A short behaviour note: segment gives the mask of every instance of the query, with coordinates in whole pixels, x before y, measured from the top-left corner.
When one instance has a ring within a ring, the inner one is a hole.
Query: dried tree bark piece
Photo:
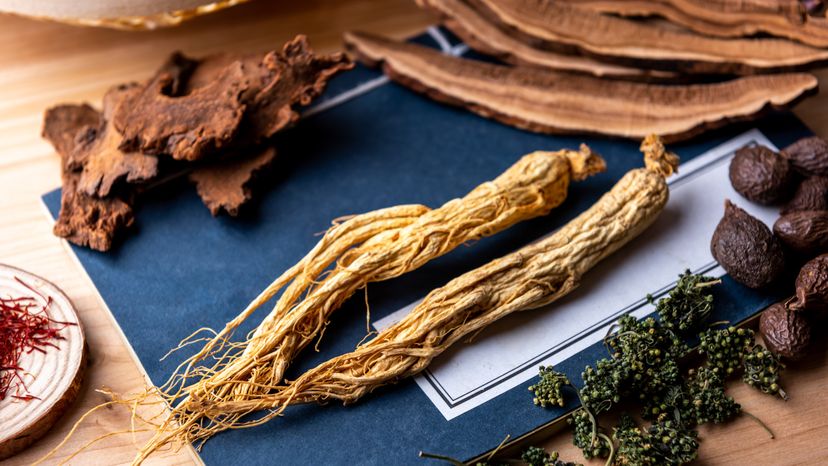
[[[242,95],[242,100],[247,106],[242,126],[243,133],[237,146],[257,145],[298,120],[299,116],[296,107],[305,106],[321,94],[330,78],[338,72],[352,68],[353,64],[347,56],[341,53],[326,55],[316,55],[310,47],[304,35],[300,35],[284,45],[281,52],[272,51],[264,55],[217,55],[203,59],[190,78],[187,86],[190,93],[199,91],[214,81],[217,73],[227,63],[238,59],[243,65],[249,85]]]
[[[162,93],[169,96],[179,96],[183,94],[186,88],[187,83],[196,69],[199,65],[199,61],[186,56],[182,53],[178,51],[172,53],[156,72],[150,82],[163,82]],[[228,61],[225,65],[225,67],[231,63]]]
[[[532,65],[561,70],[580,72],[599,76],[616,77],[645,80],[675,78],[675,74],[670,72],[644,69],[604,63],[587,57],[562,53],[533,47],[513,37],[478,12],[462,0],[417,0],[420,6],[435,11],[443,17],[443,24],[472,48],[482,53],[493,56],[512,64]]]
[[[177,160],[193,161],[214,153],[229,144],[236,135],[245,109],[240,95],[249,85],[241,62],[233,62],[222,70],[211,83],[184,96],[168,96],[164,92],[176,87],[174,76],[163,72],[137,93],[125,99],[116,111],[113,120],[115,127],[124,136],[120,149],[126,152],[141,152],[153,154],[168,154]]]
[[[270,52],[263,58],[262,65],[267,72],[266,78],[260,83],[260,89],[248,104],[252,107],[246,122],[246,128],[252,128],[254,133],[261,139],[270,137],[282,129],[298,120],[299,114],[295,111],[294,106],[307,106],[322,93],[330,78],[340,71],[353,68],[353,64],[347,56],[341,53],[324,56],[316,56],[307,43],[306,37],[302,35],[285,44],[281,53]]]
[[[464,107],[473,112],[518,127],[545,133],[590,133],[632,138],[641,138],[653,132],[673,141],[689,137],[706,129],[721,126],[729,121],[747,119],[757,115],[765,108],[783,106],[817,89],[817,79],[812,75],[800,73],[743,77],[722,83],[672,86],[610,80],[534,68],[508,67],[448,56],[426,47],[394,41],[366,34],[348,33],[345,37],[347,46],[369,65],[383,63],[385,72],[393,79],[436,100]]]
[[[53,107],[45,112],[42,137],[50,141],[58,153],[65,157],[73,151],[78,133],[87,127],[97,128],[101,123],[101,113],[87,104],[66,104]]]
[[[124,152],[119,148],[123,140],[121,134],[116,130],[112,121],[113,116],[121,104],[142,90],[137,84],[112,87],[104,97],[102,121],[98,126],[89,126],[80,132],[76,145],[70,156],[74,164],[82,165],[82,171],[77,184],[77,189],[90,196],[104,197],[109,195],[114,185],[124,180],[129,183],[145,182],[155,177],[158,173],[158,160],[156,156],[135,152]]]
[[[133,211],[129,201],[115,197],[103,199],[89,196],[78,190],[79,173],[68,167],[67,157],[74,152],[78,139],[75,135],[99,121],[99,113],[88,105],[68,105],[53,108],[46,112],[43,134],[53,145],[62,159],[62,184],[61,207],[59,216],[53,228],[54,234],[79,245],[102,251],[110,249],[116,236],[123,230],[131,226],[134,221]]]
[[[106,251],[111,248],[116,237],[123,231],[134,224],[134,216],[132,206],[125,200],[117,197],[101,198],[89,196],[78,190],[79,174],[72,172],[64,172],[62,189],[61,206],[59,216],[53,230],[55,235],[81,246],[86,246],[99,251]]]
[[[472,0],[471,2],[493,21],[512,29],[513,35],[537,46],[578,51],[604,60],[650,68],[657,68],[694,73],[726,73],[747,74],[795,69],[818,64],[828,61],[828,51],[781,39],[727,39],[705,36],[687,31],[677,31],[659,24],[645,23],[601,14],[589,9],[556,0]]]
[[[781,0],[769,2],[760,0],[746,1],[718,0],[568,0],[569,2],[601,12],[627,16],[660,16],[694,31],[704,34],[722,37],[751,36],[762,33],[793,40],[816,47],[828,48],[828,19],[808,15],[800,0]]]
[[[234,157],[227,160],[219,160],[197,168],[189,174],[189,179],[194,182],[198,193],[204,203],[209,209],[212,215],[216,216],[223,211],[232,216],[238,215],[240,207],[251,199],[252,193],[250,186],[251,180],[260,172],[270,166],[276,156],[276,151],[271,147],[267,147],[247,158],[240,158]]]

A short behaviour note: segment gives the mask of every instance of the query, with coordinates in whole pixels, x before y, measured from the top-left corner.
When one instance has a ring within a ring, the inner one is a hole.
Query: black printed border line
[[[632,313],[647,304],[647,299],[642,299],[623,308],[586,329],[553,347],[546,350],[505,373],[456,397],[452,397],[430,370],[426,369],[423,373],[425,379],[448,407],[452,409],[475,398],[513,378],[533,366],[548,358],[553,356],[598,331],[607,327],[610,323],[623,314]],[[729,151],[717,157],[692,171],[669,180],[668,184],[671,188],[675,189],[687,184],[691,180],[715,168],[728,160],[734,155],[735,151]],[[652,298],[660,298],[675,286],[677,282],[673,282],[652,293]],[[704,265],[693,272],[702,274],[707,273],[717,267],[718,263],[714,261]],[[757,139],[750,139],[746,145],[753,146],[758,144]]]

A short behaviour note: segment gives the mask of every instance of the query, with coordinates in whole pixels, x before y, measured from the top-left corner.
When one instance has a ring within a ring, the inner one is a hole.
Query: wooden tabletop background
[[[345,30],[358,29],[403,38],[420,32],[435,19],[417,8],[411,0],[336,0],[268,1],[260,0],[185,23],[180,27],[149,32],[130,32],[77,27],[0,15],[0,240],[0,261],[46,277],[64,290],[76,304],[88,336],[91,366],[79,399],[48,436],[6,463],[13,465],[29,464],[57,445],[78,418],[90,408],[108,399],[95,390],[105,386],[117,393],[135,393],[144,390],[146,380],[134,354],[85,273],[62,241],[54,237],[39,196],[59,186],[59,160],[50,145],[39,137],[43,110],[56,103],[88,101],[97,104],[109,85],[147,77],[172,50],[182,50],[195,56],[220,51],[251,51],[277,48],[298,33],[306,33],[315,49],[325,52],[341,49],[340,36]],[[828,375],[825,338],[806,360],[788,368],[784,384],[792,399],[786,403],[763,395],[739,383],[731,391],[746,410],[763,419],[777,433],[775,441],[745,416],[728,425],[702,429],[700,464],[802,465],[828,463]],[[91,440],[129,427],[130,413],[124,408],[102,409],[81,427],[47,464],[59,462]],[[70,465],[121,464],[130,461],[146,433],[105,438],[71,460]],[[828,137],[828,97],[823,93],[800,104],[795,113],[818,134]],[[200,461],[190,448],[155,455],[149,464],[192,464]],[[582,461],[579,453],[571,445],[568,431],[552,436],[545,445],[560,450],[565,459]],[[823,86],[828,86],[828,72],[819,72]]]

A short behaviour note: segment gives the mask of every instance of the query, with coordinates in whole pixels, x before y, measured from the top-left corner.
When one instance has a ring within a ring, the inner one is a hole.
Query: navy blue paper
[[[539,135],[504,126],[459,109],[436,103],[395,84],[384,84],[356,98],[306,118],[277,139],[279,163],[262,196],[239,219],[213,218],[184,180],[153,191],[137,212],[138,228],[123,244],[106,254],[73,247],[155,384],[165,382],[182,357],[158,361],[166,352],[198,327],[221,328],[281,272],[303,257],[334,218],[399,204],[414,203],[437,206],[498,175],[525,153],[588,144],[607,160],[608,172],[572,186],[568,200],[549,217],[533,220],[454,252],[400,278],[368,286],[372,318],[379,319],[446,283],[449,279],[511,251],[559,227],[592,204],[628,170],[642,165],[637,142],[595,138]],[[207,464],[347,464],[352,465],[424,464],[416,455],[421,449],[467,459],[498,445],[507,433],[517,437],[565,412],[532,408],[526,388],[530,381],[448,422],[411,380],[378,390],[355,405],[302,406],[289,409],[284,417],[259,427],[222,433],[206,443],[201,455]],[[308,349],[296,362],[288,378],[331,357],[352,350],[365,334],[365,308],[361,294],[336,312],[317,352]],[[719,293],[716,319],[742,320],[778,295],[772,289],[758,294],[726,279]],[[773,114],[754,124],[778,146],[786,146],[809,131],[790,114]],[[688,160],[748,129],[744,126],[734,126],[671,148]],[[322,102],[382,75],[376,71],[360,67],[333,80]],[[605,355],[598,344],[557,366],[576,380],[583,366]],[[59,190],[43,196],[54,216],[59,211]],[[425,35],[417,40],[436,47],[434,40]],[[250,320],[256,321],[268,311],[264,308]]]

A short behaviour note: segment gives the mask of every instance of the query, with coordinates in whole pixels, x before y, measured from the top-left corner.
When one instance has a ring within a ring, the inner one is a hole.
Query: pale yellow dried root
[[[267,390],[250,390],[243,396],[215,396],[216,391],[195,393],[175,409],[173,414],[135,459],[137,463],[157,449],[169,443],[203,440],[221,430],[259,425],[282,414],[289,405],[337,399],[350,404],[380,386],[420,372],[438,355],[455,342],[479,331],[491,323],[515,311],[536,308],[555,301],[577,287],[582,275],[600,261],[638,235],[653,222],[666,204],[669,193],[665,178],[676,170],[679,158],[665,150],[659,139],[652,136],[642,143],[646,167],[630,171],[594,205],[553,235],[456,278],[443,287],[432,292],[404,319],[379,333],[374,339],[357,347],[355,351],[332,359],[310,370],[285,387],[272,386]],[[254,412],[264,412],[254,421],[243,423],[240,418]]]
[[[185,366],[163,388],[171,405],[179,402],[168,425],[177,424],[177,432],[187,432],[184,437],[190,439],[207,437],[200,425],[209,425],[209,434],[241,425],[242,412],[223,413],[205,418],[200,408],[204,401],[231,400],[244,401],[270,395],[282,388],[283,373],[297,353],[322,334],[331,313],[365,284],[389,279],[413,270],[461,245],[496,233],[520,221],[546,214],[565,200],[570,180],[581,180],[605,169],[604,161],[583,144],[578,151],[536,152],[523,157],[495,180],[481,184],[464,197],[452,200],[434,210],[421,206],[400,206],[355,216],[331,228],[310,253],[271,284],[240,314],[205,344],[204,348],[185,362]],[[229,343],[232,333],[260,306],[277,294],[281,289],[282,294],[271,312],[245,341]],[[196,363],[209,358],[217,359],[211,367],[197,367]]]

